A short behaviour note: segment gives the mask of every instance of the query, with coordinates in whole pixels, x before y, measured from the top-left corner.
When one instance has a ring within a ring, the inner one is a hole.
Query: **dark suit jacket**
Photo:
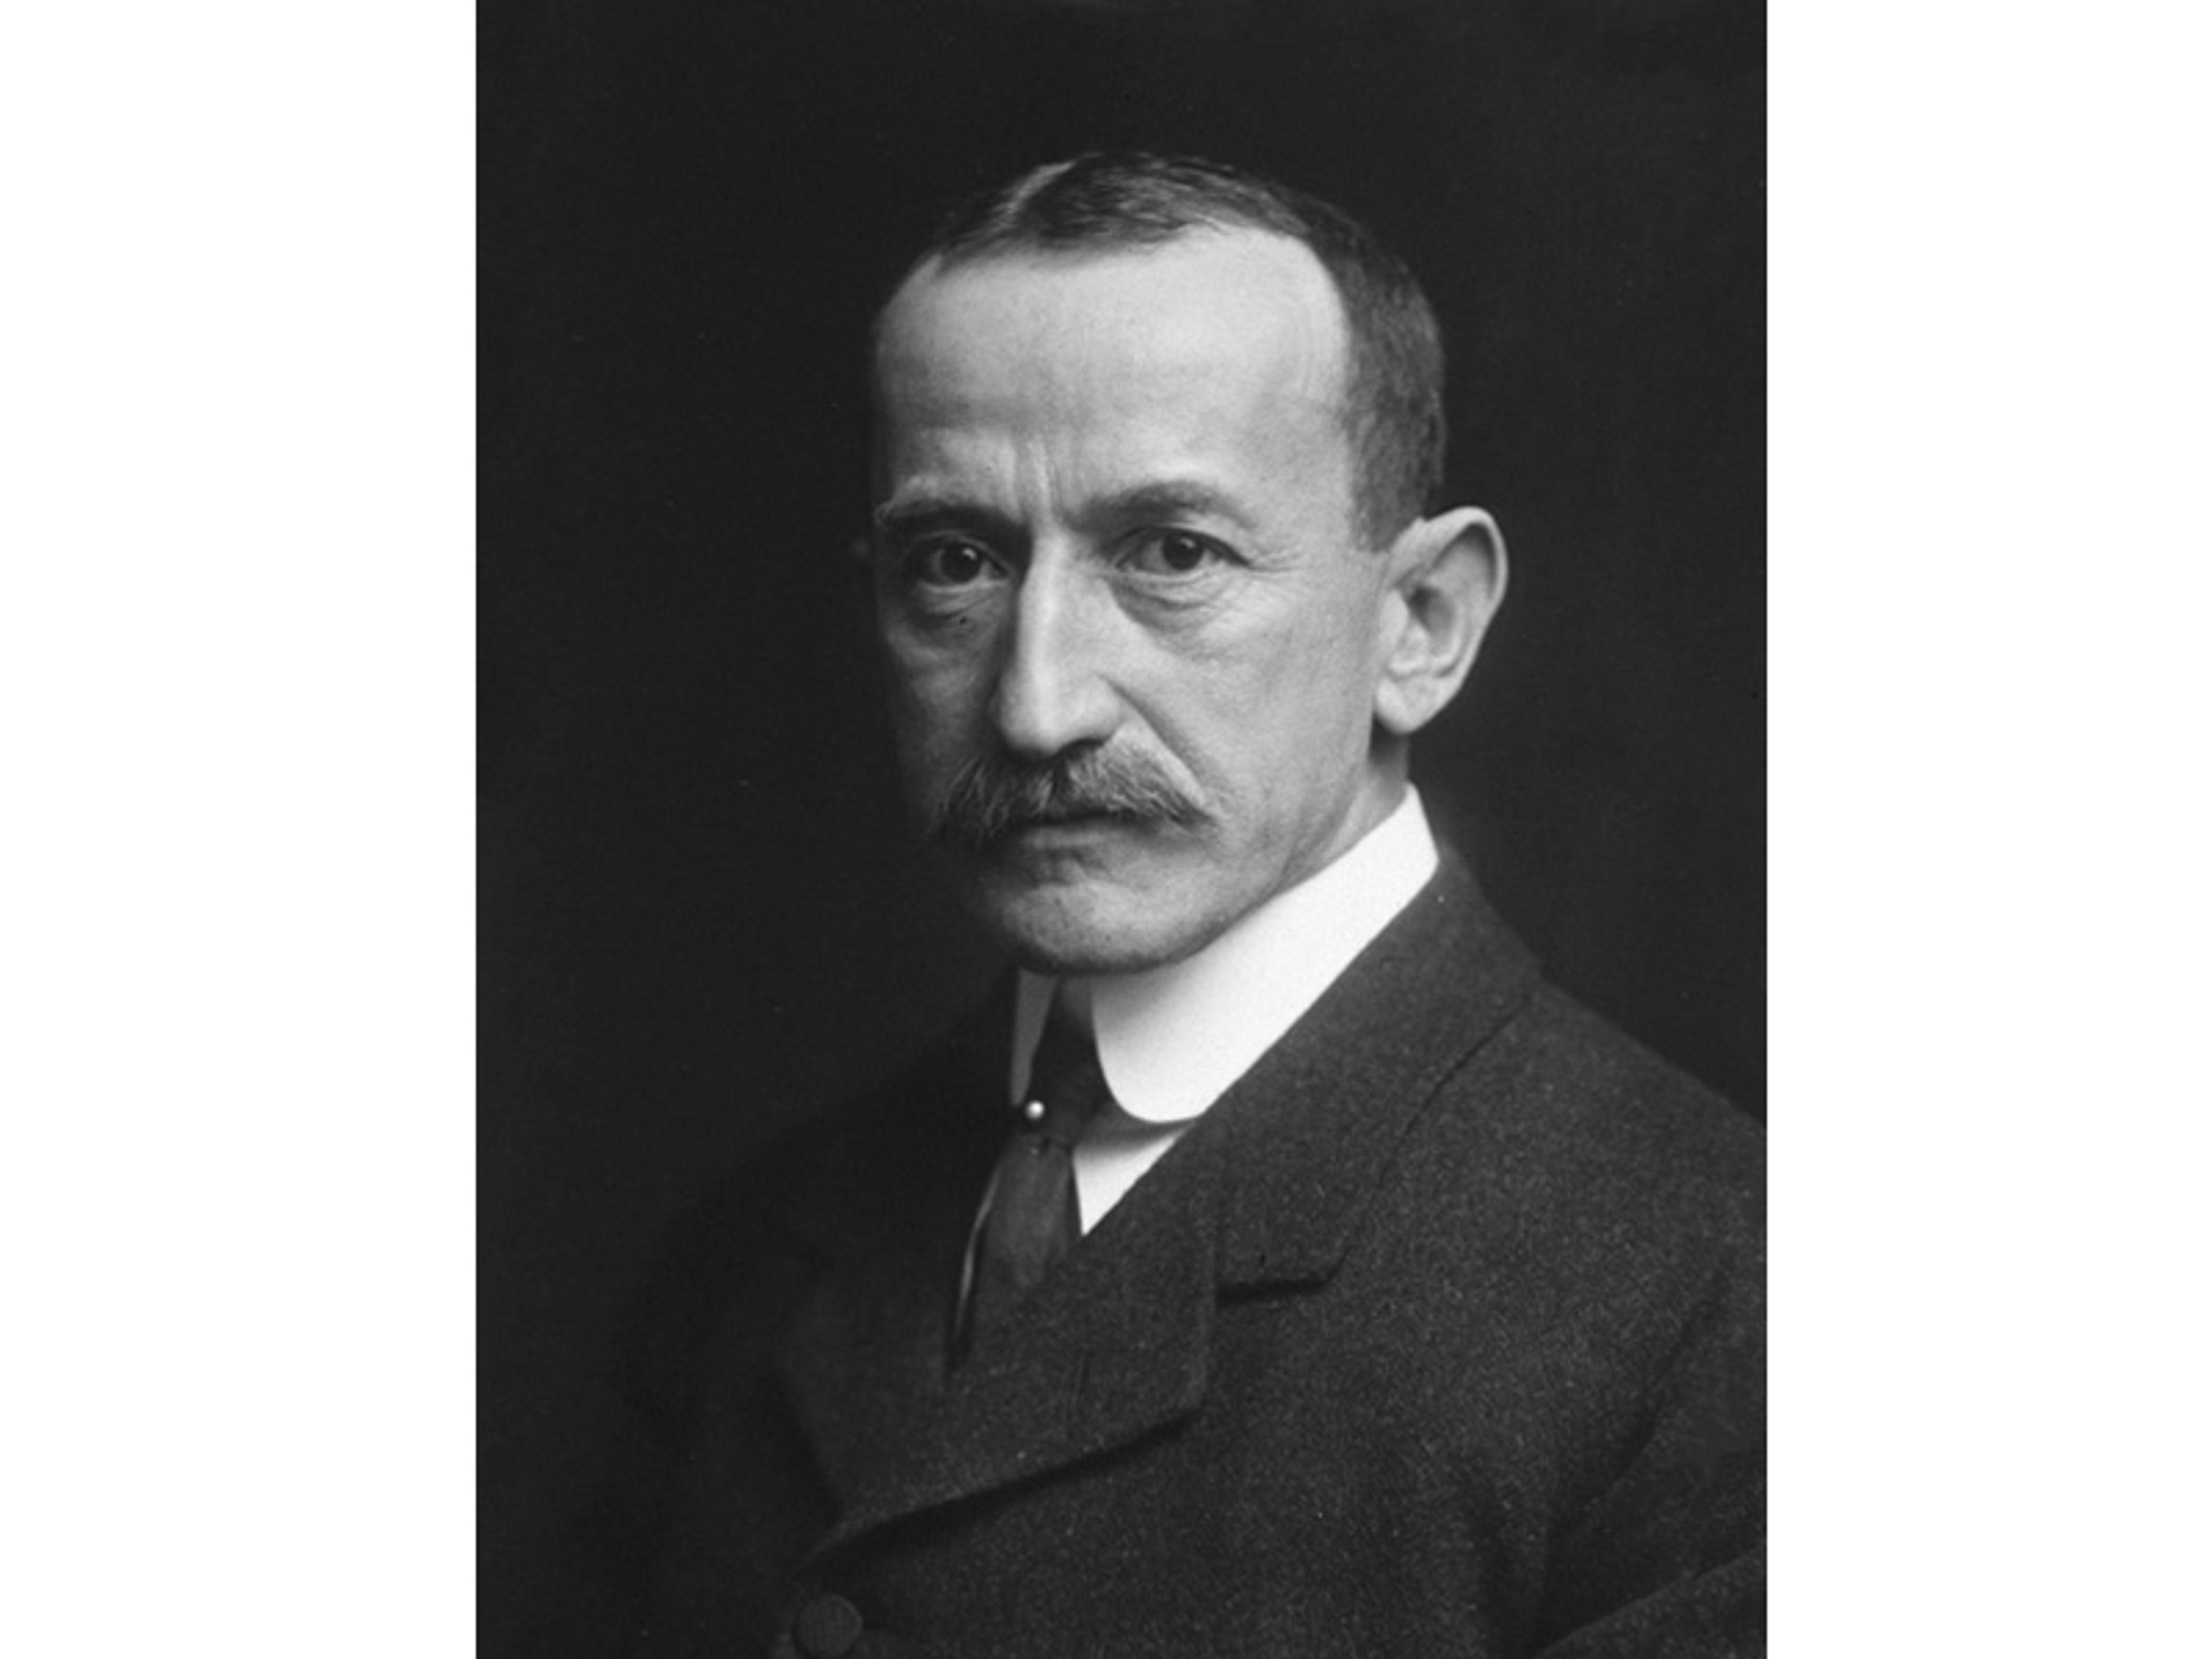
[[[850,1652],[963,1655],[1712,1655],[1761,1651],[1763,1475],[1761,1142],[1750,1122],[1549,987],[1457,866],[1449,866],[1293,1030],[1220,1100],[961,1369],[946,1367],[951,1298],[977,1199],[1004,1133],[1004,1016],[981,1022],[919,1071],[808,1133],[756,1178],[692,1218],[646,1307],[625,1386],[653,1431],[664,1473],[609,1514],[608,1531],[653,1578],[653,1608],[633,1625],[653,1653],[832,1651],[866,1623]]]

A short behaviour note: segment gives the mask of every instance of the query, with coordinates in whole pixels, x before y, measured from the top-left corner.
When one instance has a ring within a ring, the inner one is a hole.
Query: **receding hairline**
[[[1336,313],[1349,331],[1352,313],[1342,284],[1315,247],[1295,234],[1269,227],[1231,220],[1197,222],[1169,234],[1135,240],[1098,240],[1068,242],[1012,240],[927,252],[907,268],[876,313],[878,325],[901,298],[920,283],[949,278],[963,271],[1003,266],[1030,266],[1044,270],[1170,258],[1212,244],[1247,244],[1289,251],[1291,264],[1310,274],[1333,297]]]
[[[1314,248],[1297,236],[1267,227],[1228,220],[1196,222],[1164,235],[1134,240],[1043,244],[1013,242],[928,252],[910,266],[876,313],[871,331],[871,372],[876,394],[880,400],[884,348],[890,319],[902,303],[924,285],[954,279],[964,273],[994,268],[1028,268],[1043,274],[1170,257],[1208,243],[1275,245],[1291,252],[1280,269],[1302,274],[1282,288],[1285,299],[1304,307],[1316,295],[1327,307],[1330,385],[1328,390],[1349,441],[1356,443],[1359,410],[1355,406],[1358,344],[1351,306],[1341,283]]]

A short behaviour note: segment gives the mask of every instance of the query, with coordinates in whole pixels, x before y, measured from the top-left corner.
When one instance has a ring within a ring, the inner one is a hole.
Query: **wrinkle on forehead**
[[[1310,249],[1272,233],[1199,232],[1156,247],[995,254],[949,267],[928,264],[909,279],[886,312],[878,350],[878,439],[932,448],[931,437],[991,430],[1044,432],[1075,412],[1139,430],[1170,408],[1201,424],[1212,412],[1237,427],[1259,420],[1306,427],[1315,443],[1342,449],[1349,334],[1335,287]]]
[[[1284,390],[1310,398],[1340,400],[1348,359],[1348,330],[1334,286],[1316,258],[1300,244],[1272,233],[1200,231],[1164,245],[1139,248],[994,254],[951,266],[925,264],[893,298],[878,343],[878,365],[883,385],[911,381],[917,356],[927,362],[932,380],[957,388],[967,367],[977,380],[1016,358],[1030,369],[1050,362],[1066,376],[1127,368],[1148,377],[1203,377],[1229,360],[1270,362],[1284,378]],[[959,349],[948,362],[943,347],[949,339]]]

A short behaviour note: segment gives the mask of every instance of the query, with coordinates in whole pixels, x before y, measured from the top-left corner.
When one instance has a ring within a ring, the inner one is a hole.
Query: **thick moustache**
[[[995,756],[977,758],[963,766],[934,805],[931,828],[939,839],[979,852],[1027,831],[1096,826],[1196,825],[1206,815],[1154,765],[1147,761],[1092,751],[1040,764],[1022,763]]]
[[[983,851],[1030,836],[1079,832],[1087,830],[1134,830],[1152,826],[1171,826],[1176,817],[1164,812],[1103,805],[1050,808],[1041,811],[1015,813],[985,823],[949,827],[950,839],[973,850]]]

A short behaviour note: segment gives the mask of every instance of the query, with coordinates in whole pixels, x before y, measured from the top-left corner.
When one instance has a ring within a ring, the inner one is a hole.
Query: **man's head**
[[[877,331],[877,593],[904,771],[976,910],[1028,965],[1054,971],[1122,972],[1187,956],[1260,903],[1328,864],[1388,813],[1403,791],[1406,739],[1457,691],[1503,586],[1503,551],[1487,517],[1471,508],[1423,517],[1442,469],[1441,357],[1433,317],[1409,275],[1340,213],[1261,180],[1203,162],[1095,155],[1035,172],[957,214],[886,306]]]

